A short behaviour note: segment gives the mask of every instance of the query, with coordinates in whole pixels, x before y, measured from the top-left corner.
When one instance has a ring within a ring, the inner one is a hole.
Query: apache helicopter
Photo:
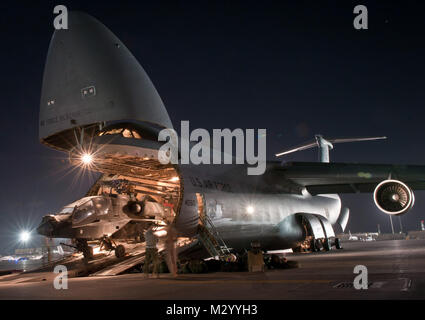
[[[114,250],[116,257],[120,258],[125,255],[125,247],[121,244],[117,245],[116,242],[134,240],[139,242],[143,240],[143,232],[153,224],[158,232],[169,224],[169,218],[175,215],[170,207],[157,202],[152,196],[147,195],[139,196],[124,180],[114,179],[97,183],[92,187],[91,194],[93,190],[100,191],[99,195],[87,196],[65,206],[57,213],[44,216],[41,223],[37,229],[38,233],[50,238],[67,238],[74,239],[75,245],[63,244],[74,248],[83,253],[85,257],[89,259],[93,257],[93,247],[88,245],[88,241],[94,240],[100,244],[100,249]],[[103,190],[109,186],[109,193]]]
[[[50,44],[44,74],[41,98],[39,139],[44,145],[69,154],[70,163],[103,174],[86,197],[67,206],[59,214],[46,216],[37,231],[48,236],[76,239],[80,251],[87,252],[87,240],[96,240],[108,246],[111,240],[137,236],[151,222],[173,227],[179,237],[199,237],[209,244],[207,228],[213,236],[208,249],[209,255],[225,255],[227,248],[242,250],[249,247],[253,240],[259,241],[264,250],[291,249],[295,251],[341,248],[334,230],[345,230],[349,216],[349,209],[343,206],[338,193],[371,192],[378,208],[388,215],[401,215],[411,209],[414,203],[413,190],[425,190],[425,166],[380,164],[336,163],[329,162],[329,151],[335,143],[357,141],[365,139],[327,139],[318,135],[314,141],[282,153],[297,151],[317,146],[320,154],[320,162],[293,162],[267,161],[264,175],[246,175],[248,164],[209,165],[179,164],[162,164],[159,160],[159,150],[163,143],[158,141],[158,133],[165,128],[174,128],[160,97],[149,78],[136,59],[119,39],[99,21],[84,13],[69,12],[69,29],[55,31]],[[135,191],[124,193],[112,184],[123,180]],[[104,194],[105,183],[110,185],[109,195]],[[123,250],[116,245],[116,256],[121,256]]]

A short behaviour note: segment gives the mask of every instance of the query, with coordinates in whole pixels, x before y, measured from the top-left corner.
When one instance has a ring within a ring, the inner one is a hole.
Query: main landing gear
[[[114,241],[111,238],[107,237],[103,237],[100,241],[100,250],[105,249],[110,251],[114,250],[117,258],[121,258],[125,256],[126,252],[125,247],[122,245],[116,245]],[[76,239],[75,242],[75,246],[64,244],[65,245],[69,246],[74,248],[80,252],[82,252],[85,260],[88,261],[88,260],[92,260],[94,256],[93,251],[93,247],[89,246],[86,239]]]
[[[121,258],[125,256],[125,247],[122,245],[118,245],[117,247],[116,243],[110,238],[108,237],[104,237],[101,239],[101,243],[100,247],[101,249],[104,248],[111,251],[114,250],[117,258]]]
[[[342,249],[340,239],[335,237],[336,238],[330,238],[316,239],[312,240],[311,251],[315,252],[320,251],[321,247],[325,251],[330,251],[334,247],[337,249]]]
[[[292,248],[293,252],[297,252],[299,253],[303,252],[307,253],[309,252],[330,251],[334,247],[337,249],[342,249],[341,242],[339,238],[326,238],[318,239],[312,238],[309,240],[307,240],[302,243],[298,246],[294,248]]]
[[[76,246],[75,248],[79,251],[83,253],[85,260],[89,260],[93,259],[93,249],[92,247],[88,245],[87,240],[83,239],[77,239],[76,242]]]
[[[335,245],[336,249],[342,249],[342,247],[341,242],[339,238],[335,238]]]

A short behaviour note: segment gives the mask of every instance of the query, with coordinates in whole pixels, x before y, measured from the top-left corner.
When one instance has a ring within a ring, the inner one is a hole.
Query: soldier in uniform
[[[262,252],[260,243],[257,241],[253,241],[251,244],[251,249],[248,253],[248,271],[251,272],[264,272],[264,261],[263,252]]]
[[[158,250],[157,248],[158,238],[155,236],[153,228],[151,225],[146,231],[144,235],[145,236],[146,244],[146,249],[145,256],[144,267],[143,267],[145,275],[148,276],[149,272],[149,267],[152,262],[153,265],[153,269],[152,274],[159,278],[158,268],[159,270],[159,263]]]

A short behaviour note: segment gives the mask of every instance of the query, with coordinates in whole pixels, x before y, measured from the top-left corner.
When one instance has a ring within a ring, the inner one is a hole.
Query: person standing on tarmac
[[[159,278],[159,271],[158,273],[159,266],[159,262],[158,251],[157,247],[158,239],[155,235],[154,233],[153,226],[150,226],[146,231],[144,235],[146,242],[146,246],[144,266],[143,268],[144,270],[145,276],[148,276],[149,272],[149,267],[152,262],[153,267],[152,274]]]
[[[170,225],[167,229],[167,238],[165,242],[166,254],[166,260],[168,268],[170,272],[173,277],[177,277],[177,257],[176,246],[177,234],[175,229],[173,225]]]

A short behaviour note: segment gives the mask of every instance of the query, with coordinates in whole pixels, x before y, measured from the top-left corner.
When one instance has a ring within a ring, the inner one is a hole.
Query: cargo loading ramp
[[[145,253],[146,249],[147,248],[143,247],[136,253],[132,253],[133,257],[127,259],[123,261],[107,267],[101,270],[90,275],[91,276],[115,276],[123,273],[139,264],[143,263],[145,258]],[[161,246],[158,250],[159,253],[163,251],[165,247]]]
[[[145,247],[143,244],[143,247],[139,247],[137,251],[129,254],[133,256],[122,261],[91,274],[90,276],[114,276],[122,274],[136,266],[143,263],[145,259]],[[176,248],[177,252],[183,250],[187,247],[193,245],[198,240],[194,239],[190,239],[184,238],[185,239],[178,240],[176,244]],[[158,254],[165,253],[165,244],[161,242],[158,246]]]

